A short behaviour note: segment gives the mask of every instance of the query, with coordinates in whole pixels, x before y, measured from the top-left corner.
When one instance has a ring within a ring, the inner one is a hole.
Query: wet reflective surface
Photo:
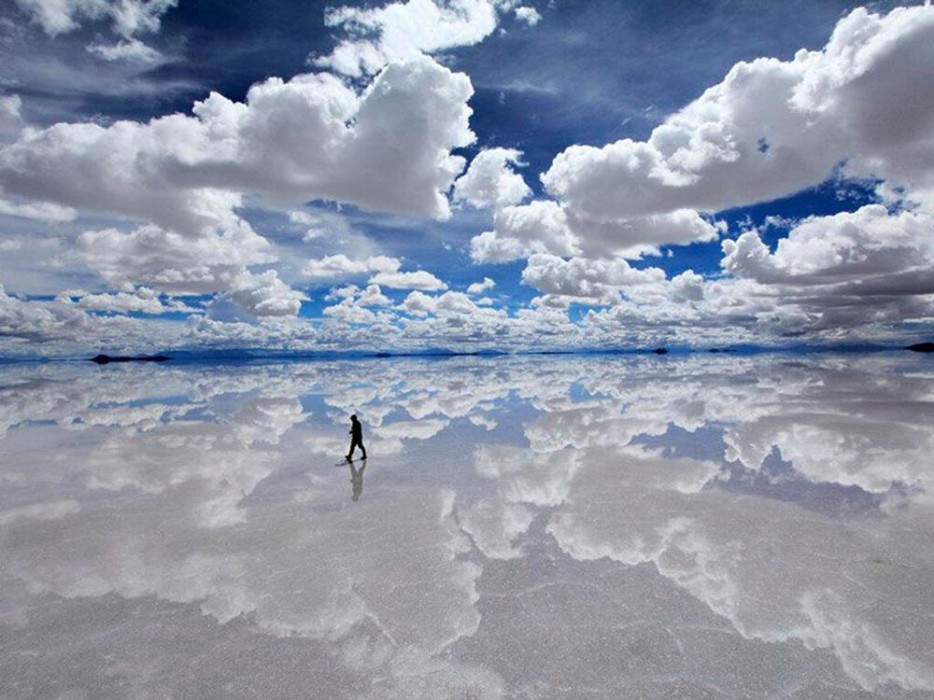
[[[932,698],[934,690],[934,361],[907,355],[469,358],[208,366],[11,365],[0,369],[0,697],[643,698]],[[369,461],[344,462],[351,412],[362,419]]]

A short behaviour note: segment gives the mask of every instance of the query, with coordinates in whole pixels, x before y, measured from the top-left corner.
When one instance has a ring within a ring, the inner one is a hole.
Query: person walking
[[[366,449],[363,443],[362,436],[362,426],[356,415],[351,415],[351,429],[349,433],[352,437],[349,453],[345,456],[348,461],[352,461],[354,451],[357,446],[360,447],[362,454],[362,459],[366,460],[367,456]]]

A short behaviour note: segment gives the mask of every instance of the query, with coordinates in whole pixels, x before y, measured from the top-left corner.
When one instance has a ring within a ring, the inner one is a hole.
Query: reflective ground
[[[193,697],[334,698],[934,698],[934,360],[906,353],[889,355],[469,358],[208,366],[52,364],[0,366],[0,698]],[[350,412],[361,416],[369,461],[346,464]]]

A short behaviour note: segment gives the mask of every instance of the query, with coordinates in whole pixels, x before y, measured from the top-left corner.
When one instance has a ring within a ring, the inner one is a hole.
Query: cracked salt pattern
[[[635,698],[934,698],[934,365],[925,357],[880,354],[804,356],[532,357],[162,366],[11,365],[0,368],[0,697]],[[369,459],[365,468],[339,463],[347,448],[350,412],[362,417]]]

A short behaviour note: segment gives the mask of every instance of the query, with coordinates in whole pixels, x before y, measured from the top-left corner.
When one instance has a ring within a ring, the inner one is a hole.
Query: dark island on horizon
[[[160,354],[152,355],[126,356],[114,356],[103,354],[99,354],[88,360],[100,365],[111,363],[142,362],[164,362],[171,359],[169,356]]]
[[[807,348],[801,347],[783,347],[733,346],[706,348],[669,348],[661,345],[653,349],[643,348],[623,349],[619,348],[562,350],[530,350],[511,352],[499,350],[457,351],[435,348],[418,351],[305,351],[299,352],[240,349],[202,352],[182,350],[169,354],[119,355],[99,354],[86,360],[102,365],[111,363],[154,362],[159,363],[172,360],[181,362],[273,360],[324,359],[342,359],[437,358],[471,356],[482,357],[496,357],[510,355],[594,355],[617,354],[627,355],[650,354],[664,356],[670,353],[692,353],[697,352],[755,354],[774,352],[832,351],[845,352],[872,352],[905,350],[921,353],[934,353],[934,342],[921,342],[906,346],[852,345]]]

